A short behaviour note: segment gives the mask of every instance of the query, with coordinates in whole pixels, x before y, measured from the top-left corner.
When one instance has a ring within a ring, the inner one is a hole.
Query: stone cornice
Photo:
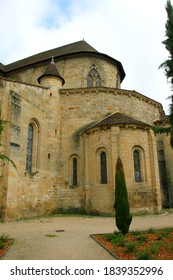
[[[80,135],[81,136],[83,136],[93,134],[96,132],[99,132],[109,130],[113,128],[111,127],[119,127],[121,129],[127,129],[125,130],[132,129],[140,129],[144,131],[148,131],[152,128],[148,125],[148,127],[146,124],[146,126],[131,124],[116,124],[112,125],[106,125],[102,127],[94,127],[88,128],[88,129],[81,132]]]
[[[94,93],[97,94],[101,93],[119,95],[125,95],[129,97],[129,98],[134,97],[149,104],[153,105],[153,106],[158,108],[160,112],[160,114],[163,114],[163,108],[162,104],[142,94],[137,92],[138,91],[122,89],[106,87],[94,87],[90,88],[88,87],[86,88],[73,88],[61,89],[60,92],[62,94],[90,94]]]

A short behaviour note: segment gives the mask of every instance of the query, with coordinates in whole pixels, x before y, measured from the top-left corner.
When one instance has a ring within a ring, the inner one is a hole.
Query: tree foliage
[[[169,53],[169,55],[168,59],[163,62],[160,66],[162,68],[164,68],[165,72],[165,74],[168,79],[173,85],[173,8],[170,0],[168,0],[165,7],[167,14],[167,20],[165,26],[165,33],[166,39],[162,42],[165,46],[165,47]]]
[[[166,7],[165,7],[167,14],[167,20],[165,26],[165,33],[166,39],[162,42],[169,53],[169,55],[168,59],[163,62],[160,66],[160,68],[164,68],[166,77],[167,77],[168,81],[170,81],[171,85],[171,90],[173,90],[173,7],[170,0],[167,0]],[[173,95],[172,95],[168,98],[170,98],[171,102],[169,106],[169,112],[168,123],[168,127],[165,127],[155,126],[153,128],[155,134],[161,133],[162,135],[163,133],[170,136],[170,144],[173,149]]]
[[[130,225],[132,220],[132,216],[130,213],[130,208],[128,199],[128,195],[126,185],[124,171],[122,162],[120,158],[118,158],[116,165],[115,184],[115,205],[114,203],[115,211],[115,219],[117,228],[124,234],[128,233]]]

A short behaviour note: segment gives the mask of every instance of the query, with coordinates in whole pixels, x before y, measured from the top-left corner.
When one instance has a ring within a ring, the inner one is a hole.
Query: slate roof
[[[6,73],[25,67],[42,62],[44,62],[50,60],[52,56],[56,59],[59,59],[64,57],[71,56],[86,54],[90,55],[91,54],[95,56],[102,57],[110,61],[115,64],[118,68],[120,73],[121,81],[125,78],[125,73],[122,64],[117,60],[105,54],[103,54],[99,52],[85,41],[81,39],[81,41],[76,42],[63,46],[43,52],[15,62],[7,65],[0,64],[0,70],[2,69]]]
[[[57,77],[61,79],[62,81],[62,86],[65,82],[65,81],[60,75],[58,71],[56,66],[53,61],[52,61],[43,74],[44,75],[42,75],[38,78],[38,82],[39,84],[42,77],[51,76]]]
[[[84,131],[82,132],[85,132],[93,128],[101,127],[105,126],[122,125],[129,125],[146,126],[150,127],[150,125],[148,124],[131,117],[128,116],[122,113],[118,112],[114,113],[97,122],[88,128]]]

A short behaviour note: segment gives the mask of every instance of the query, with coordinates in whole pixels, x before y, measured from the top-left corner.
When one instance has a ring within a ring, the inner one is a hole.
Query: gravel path
[[[104,249],[91,238],[89,234],[112,232],[115,230],[115,222],[113,217],[75,217],[63,216],[61,217],[45,217],[29,220],[24,220],[6,223],[0,223],[0,234],[4,233],[15,239],[14,243],[6,253],[3,259],[6,260],[113,260],[114,258]],[[132,223],[130,228],[131,230],[168,227],[173,227],[173,213],[168,214],[152,216],[133,217]]]

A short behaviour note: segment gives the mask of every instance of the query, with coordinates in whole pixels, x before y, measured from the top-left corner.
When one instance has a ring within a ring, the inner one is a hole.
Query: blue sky
[[[7,64],[43,51],[84,39],[91,45],[99,51],[113,57],[122,63],[126,73],[126,77],[122,84],[122,88],[126,89],[135,90],[162,103],[167,113],[169,101],[165,98],[170,95],[170,84],[167,83],[166,78],[162,69],[158,70],[159,65],[167,58],[168,54],[161,42],[164,40],[165,31],[166,13],[165,8],[166,0],[4,0],[0,0],[0,16],[1,20],[0,33],[1,42],[0,47],[0,62]]]

